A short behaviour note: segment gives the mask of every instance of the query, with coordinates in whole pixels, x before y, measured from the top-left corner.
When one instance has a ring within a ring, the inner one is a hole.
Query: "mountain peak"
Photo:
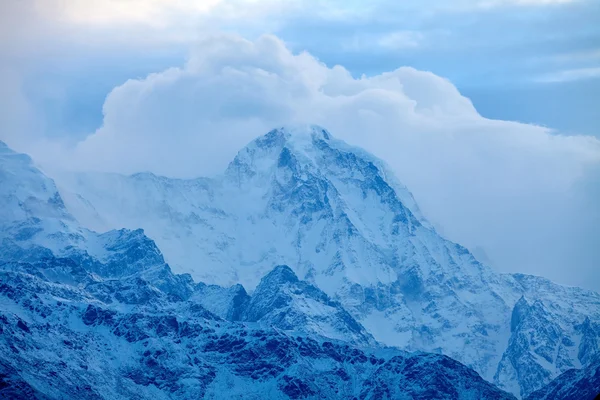
[[[53,180],[48,177],[36,167],[30,156],[14,151],[3,142],[0,142],[0,226],[17,221],[24,221],[31,218],[44,218],[49,217],[67,220],[72,219],[65,207],[63,201]]]
[[[273,326],[288,331],[302,331],[337,340],[342,340],[365,345],[372,345],[376,343],[374,339],[357,320],[353,317],[338,303],[331,300],[327,294],[315,286],[305,281],[300,280],[290,267],[286,265],[277,266],[263,278],[253,294],[243,314],[243,320],[251,322],[257,322],[265,326]]]
[[[332,139],[331,134],[324,128],[318,125],[310,124],[296,124],[294,125],[288,125],[278,129],[282,130],[281,131],[289,133],[292,140],[295,138],[308,137],[319,140],[328,140]]]
[[[248,184],[251,180],[266,181],[270,181],[275,171],[279,169],[285,169],[297,172],[301,169],[305,172],[316,172],[324,168],[323,162],[327,151],[335,148],[344,142],[333,139],[330,133],[322,127],[315,125],[290,125],[271,130],[266,134],[256,139],[240,150],[227,169],[226,174],[236,185]],[[251,186],[258,186],[256,181]]]
[[[21,167],[30,167],[33,163],[32,159],[28,155],[16,152],[12,149],[4,142],[0,140],[0,161],[4,164],[8,162],[18,163]]]
[[[303,149],[315,148],[319,143],[332,141],[333,137],[326,129],[318,125],[302,124],[294,124],[280,127],[274,129],[252,141],[250,144],[240,151],[238,157],[242,154],[250,152],[254,156],[258,155],[263,156],[270,153],[276,154],[280,152],[285,148],[298,150]]]
[[[298,282],[299,279],[290,267],[286,265],[278,265],[262,279],[261,284],[273,285],[274,284],[293,283]]]
[[[255,140],[255,144],[259,147],[269,147],[274,146],[281,147],[287,143],[309,139],[310,140],[328,140],[332,139],[331,134],[324,128],[318,125],[306,124],[293,124],[280,127],[272,130]]]
[[[364,149],[348,144],[342,140],[334,138],[326,129],[317,125],[292,125],[275,129],[261,137],[256,139],[241,150],[230,164],[225,174],[230,183],[235,187],[253,191],[258,187],[275,189],[270,195],[279,192],[277,201],[282,200],[287,203],[286,197],[294,195],[297,199],[318,199],[325,204],[341,196],[337,209],[352,207],[356,209],[364,208],[364,199],[372,195],[377,207],[382,203],[394,204],[392,208],[400,220],[406,221],[410,220],[410,224],[431,227],[421,213],[413,196],[403,184],[399,182],[392,171],[386,163]],[[306,196],[295,196],[302,193]]]

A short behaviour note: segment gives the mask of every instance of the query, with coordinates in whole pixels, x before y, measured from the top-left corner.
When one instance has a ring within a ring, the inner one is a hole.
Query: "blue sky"
[[[365,148],[386,161],[413,193],[424,212],[443,235],[483,254],[499,270],[541,274],[559,282],[600,288],[600,119],[600,2],[592,0],[470,0],[444,1],[206,0],[6,0],[0,5],[0,140],[31,155],[47,169],[89,169],[125,173],[147,171],[181,178],[219,173],[246,142],[280,124],[304,122],[323,124],[337,137]]]

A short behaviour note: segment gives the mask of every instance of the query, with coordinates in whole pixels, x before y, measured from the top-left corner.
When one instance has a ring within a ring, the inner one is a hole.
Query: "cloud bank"
[[[329,68],[308,53],[293,54],[277,37],[265,35],[252,42],[232,34],[208,37],[197,44],[185,65],[126,82],[112,91],[104,102],[104,125],[72,149],[51,152],[32,143],[29,150],[39,161],[68,168],[113,171],[127,173],[147,171],[174,177],[193,177],[220,173],[239,149],[252,139],[277,126],[293,123],[315,123],[325,126],[337,137],[364,148],[387,161],[414,194],[425,214],[445,236],[473,248],[483,248],[496,267],[503,270],[540,274],[564,283],[600,287],[598,244],[600,213],[595,202],[600,192],[600,140],[582,136],[560,136],[543,127],[483,118],[466,98],[447,80],[428,72],[404,68],[370,77],[355,78],[341,66]]]

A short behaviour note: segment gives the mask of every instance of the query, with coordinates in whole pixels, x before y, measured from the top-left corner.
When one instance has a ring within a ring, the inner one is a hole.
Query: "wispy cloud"
[[[500,6],[547,6],[568,4],[577,2],[582,0],[484,0],[475,3],[478,7],[489,8]]]
[[[426,35],[424,32],[408,30],[400,30],[381,33],[378,32],[355,34],[343,42],[342,49],[349,52],[386,52],[418,48],[424,45]]]
[[[548,58],[552,61],[559,62],[579,62],[600,61],[600,47],[595,49],[590,49],[582,51],[570,52],[553,55]]]
[[[396,31],[384,35],[380,37],[378,41],[377,40],[378,45],[386,49],[395,50],[407,48],[412,48],[419,47],[422,43],[425,35],[421,32],[415,31]]]
[[[588,68],[582,68],[565,70],[543,74],[539,76],[535,79],[536,82],[545,83],[555,83],[591,79],[600,78],[600,67],[592,67]]]

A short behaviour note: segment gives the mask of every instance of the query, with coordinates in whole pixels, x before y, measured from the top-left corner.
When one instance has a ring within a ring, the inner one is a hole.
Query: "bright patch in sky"
[[[172,18],[192,14],[208,12],[222,0],[70,0],[66,1],[54,0],[39,0],[35,3],[39,11],[45,14],[54,15],[60,19],[64,19],[68,22],[79,24],[97,24],[106,25],[111,24],[142,23],[157,26],[163,26],[167,23],[172,22]]]

